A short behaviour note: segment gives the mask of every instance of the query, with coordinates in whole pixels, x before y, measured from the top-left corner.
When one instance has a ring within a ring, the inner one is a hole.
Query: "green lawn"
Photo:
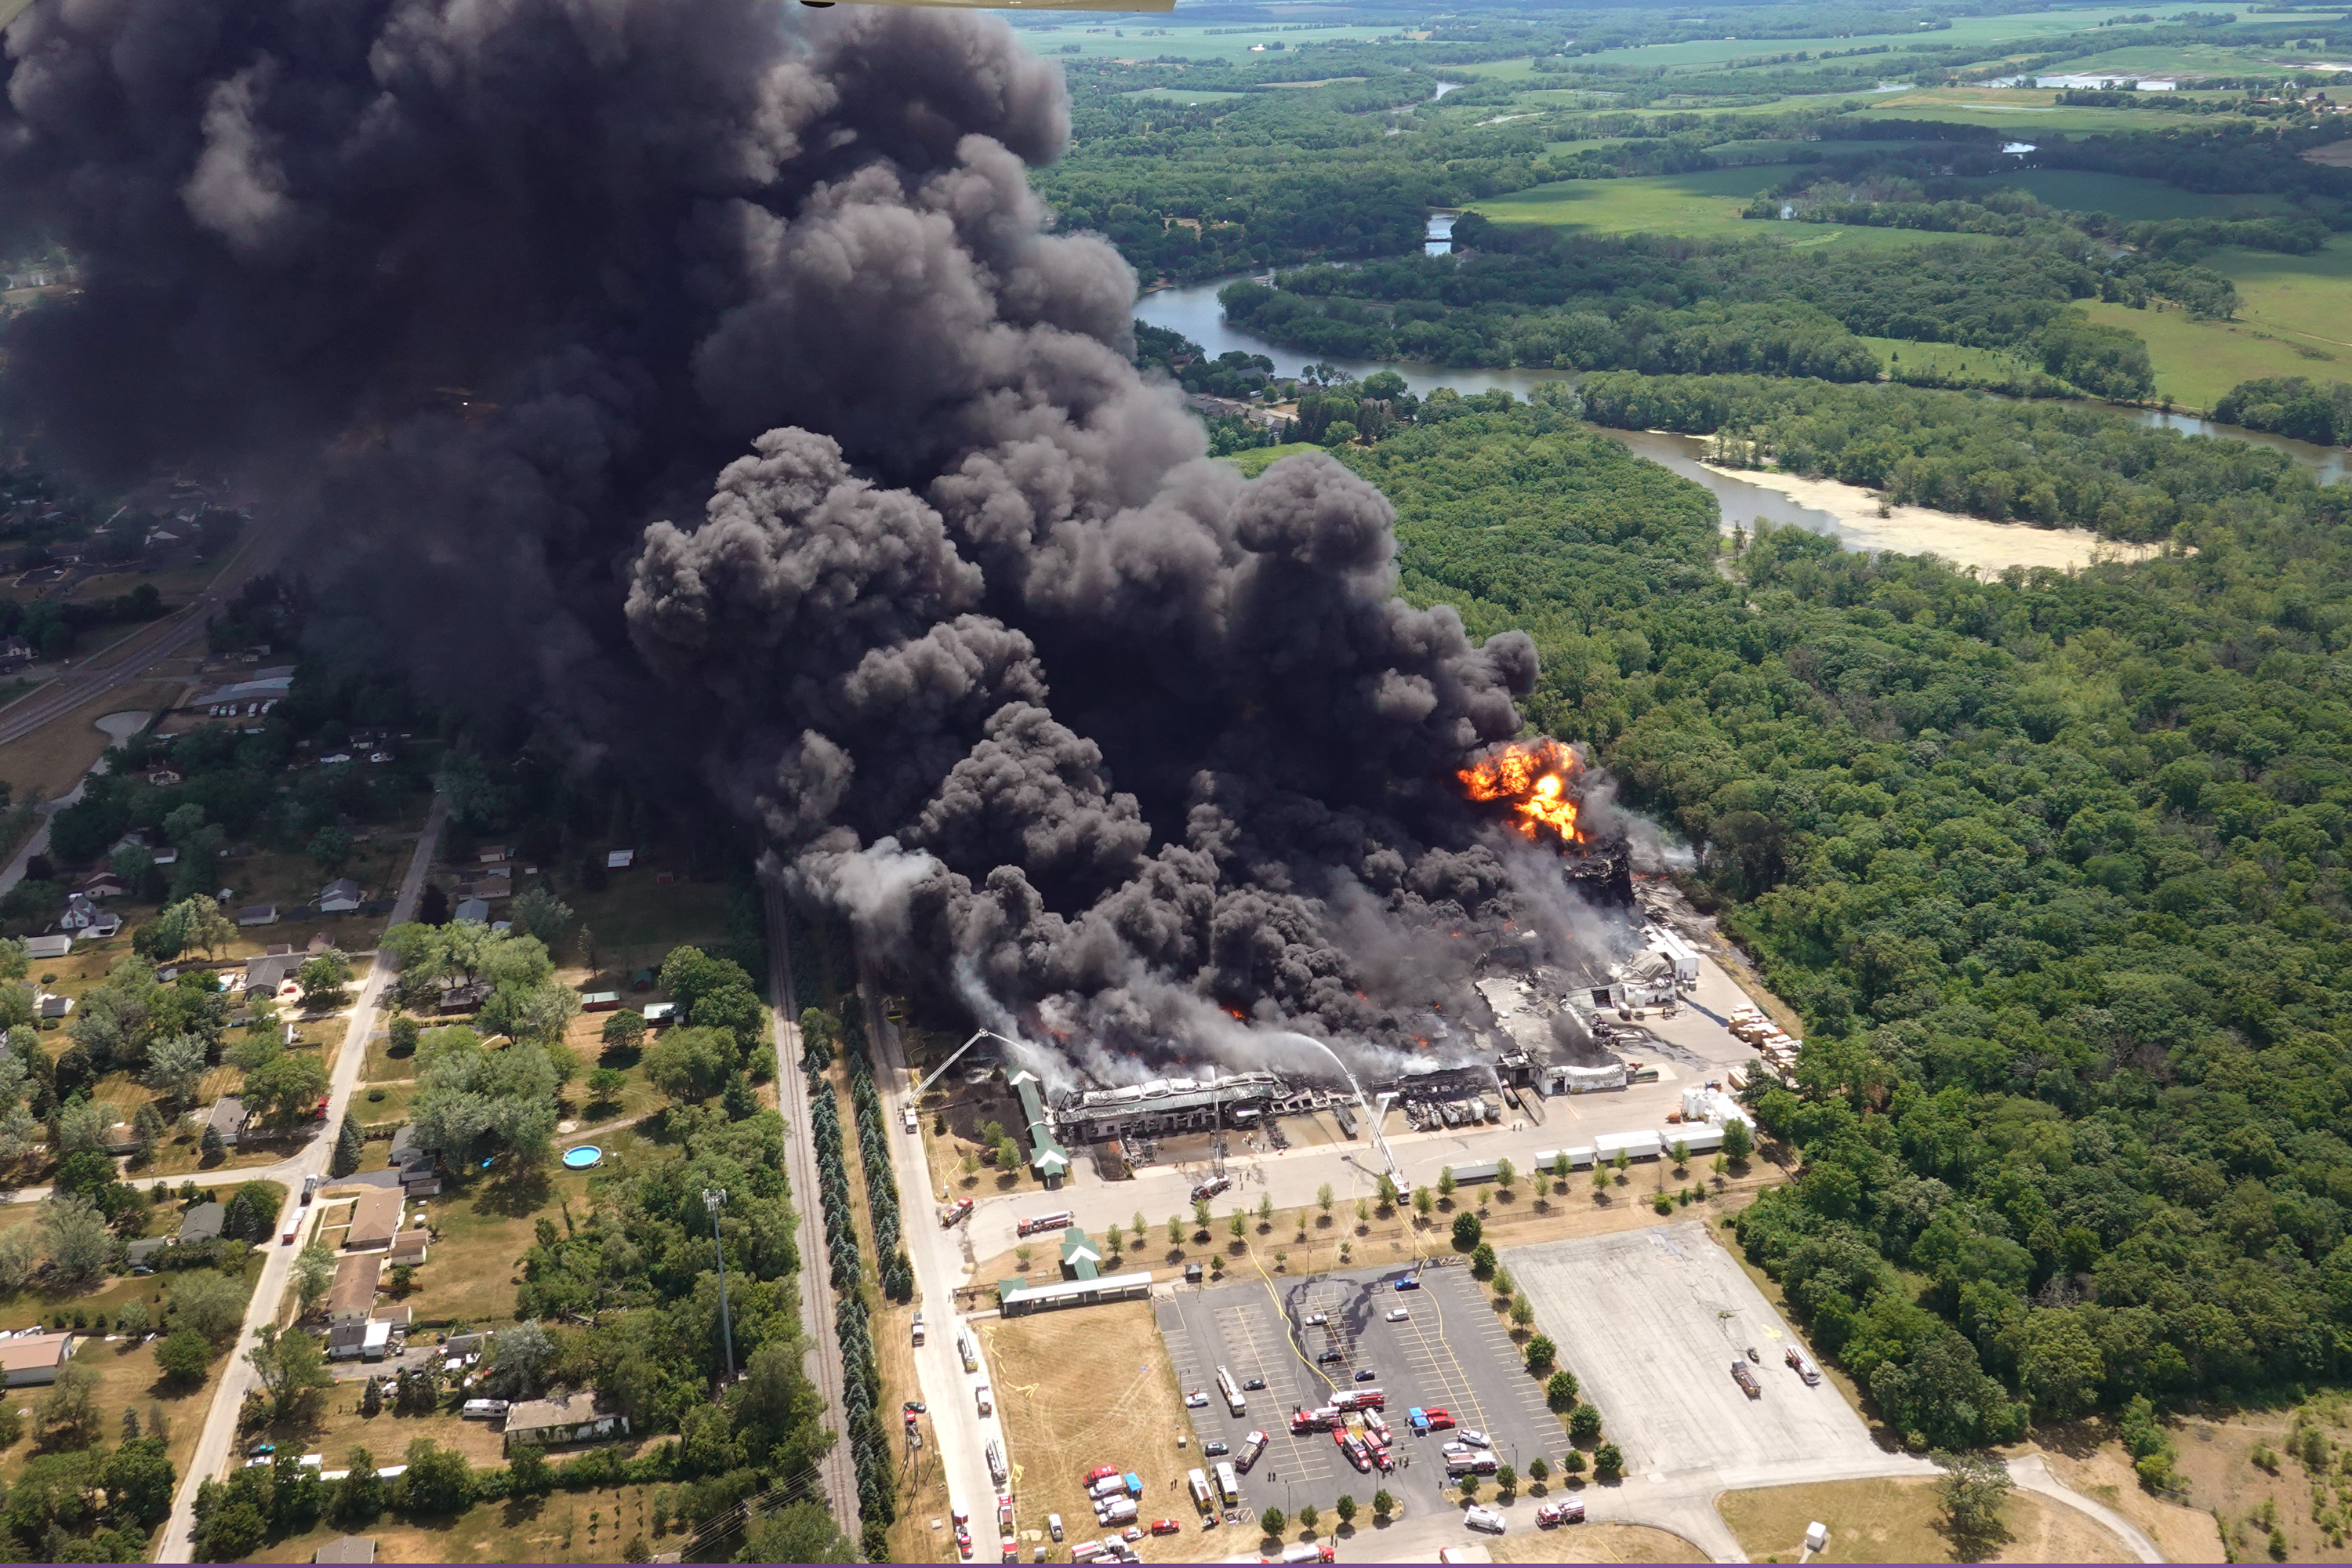
[[[1497,223],[1556,225],[1591,233],[1654,232],[1741,239],[1771,237],[1803,246],[1839,244],[1898,248],[1965,237],[1925,231],[1822,225],[1779,224],[1741,218],[1739,210],[1758,193],[1788,174],[1789,164],[1740,167],[1641,178],[1556,182],[1472,205],[1475,210]]]
[[[2031,169],[2000,179],[2000,184],[2023,189],[2051,205],[2072,211],[2100,212],[2126,221],[2160,220],[2178,217],[2226,217],[2246,213],[2270,213],[2292,210],[2280,197],[2265,195],[2215,195],[2186,191],[2153,180],[2084,171]]]
[[[1022,41],[1045,58],[1070,58],[1147,60],[1168,55],[1188,62],[1247,63],[1282,58],[1277,55],[1254,55],[1249,52],[1253,44],[1283,42],[1294,48],[1303,42],[1324,42],[1342,39],[1363,40],[1399,36],[1395,26],[1352,26],[1297,31],[1272,25],[1261,30],[1211,33],[1205,26],[1184,26],[1152,21],[1089,18],[1084,22],[1019,27]]]
[[[2246,320],[2230,322],[2193,321],[2177,309],[2140,310],[2122,305],[2088,301],[2081,305],[2095,321],[2124,327],[2139,333],[2147,344],[2159,395],[2183,405],[2205,409],[2237,383],[2250,379],[2289,375],[2347,378],[2347,366],[2352,366],[2352,349],[2337,349],[2274,332]],[[2312,353],[2337,356],[2337,363],[2304,357],[2298,343]]]
[[[1123,98],[1188,104],[1238,100],[1254,95],[1236,92],[1208,90],[1192,90],[1165,88],[1150,88],[1120,94]]]
[[[1245,476],[1254,478],[1280,458],[1301,453],[1322,449],[1311,443],[1295,442],[1275,447],[1248,449],[1236,454],[1227,459],[1239,468]]]

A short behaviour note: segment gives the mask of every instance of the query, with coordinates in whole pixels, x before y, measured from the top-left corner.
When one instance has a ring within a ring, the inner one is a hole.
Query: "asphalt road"
[[[858,1496],[844,1417],[842,1359],[834,1319],[835,1297],[824,1243],[815,1152],[809,1125],[797,1004],[786,939],[788,915],[782,889],[772,884],[766,889],[771,973],[772,1022],[777,1057],[777,1079],[783,1119],[786,1167],[797,1218],[797,1244],[802,1268],[798,1291],[808,1357],[803,1365],[821,1397],[836,1440],[818,1461],[819,1479],[836,1519],[854,1545],[859,1538]]]
[[[979,1334],[956,1310],[954,1289],[966,1273],[961,1229],[943,1227],[936,1221],[937,1192],[920,1131],[907,1132],[904,1111],[915,1103],[901,1039],[885,1007],[869,1005],[870,1034],[876,1049],[878,1083],[883,1087],[891,1159],[899,1185],[906,1241],[926,1322],[926,1342],[913,1352],[928,1421],[929,1451],[943,1468],[950,1496],[972,1510],[971,1529],[976,1555],[985,1555],[993,1545],[995,1485],[985,1460],[985,1444],[992,1438],[1003,1444],[1008,1466],[1019,1463],[999,1415],[980,1416],[973,1390],[991,1379]],[[956,1347],[958,1335],[967,1335],[981,1371],[966,1374]],[[863,988],[869,1003],[876,994],[869,981]],[[1015,1521],[1034,1528],[1043,1521]],[[952,1550],[951,1530],[943,1543]]]
[[[246,1356],[260,1326],[276,1321],[296,1249],[276,1244],[264,1248],[264,1263],[236,1344],[223,1370],[196,1446],[181,1483],[154,1561],[161,1563],[194,1562],[195,1495],[202,1481],[224,1474],[234,1454],[238,1416],[247,1394],[258,1381]],[[336,1127],[348,1109],[366,1058],[366,1044],[374,1031],[382,996],[397,963],[389,952],[381,950],[353,1009],[332,1076],[327,1127]],[[235,1173],[237,1181],[263,1178],[285,1182],[288,1188],[287,1205],[272,1232],[280,1233],[301,1205],[300,1189],[306,1176],[326,1173],[334,1141],[321,1136],[299,1154],[277,1165]],[[388,923],[396,925],[413,918],[446,817],[446,802],[436,796],[424,830],[418,838]]]
[[[178,654],[205,632],[208,619],[250,579],[272,567],[300,530],[296,525],[283,522],[250,528],[204,592],[179,608],[73,664],[63,667],[53,679],[0,710],[0,746],[16,741],[101,695],[142,679],[153,665]]]

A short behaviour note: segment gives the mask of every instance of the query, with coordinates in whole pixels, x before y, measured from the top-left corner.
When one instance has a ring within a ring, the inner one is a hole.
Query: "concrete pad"
[[[1836,1468],[1851,1463],[1868,1474],[1887,1460],[1861,1419],[1830,1382],[1808,1387],[1782,1358],[1790,1343],[1812,1354],[1700,1222],[1686,1223],[1507,1250],[1502,1260],[1535,1306],[1538,1326],[1551,1337],[1626,1457],[1629,1476],[1658,1481],[1706,1472],[1729,1479],[1797,1460]],[[1731,1362],[1753,1345],[1763,1360],[1750,1368],[1762,1388],[1761,1399],[1748,1399],[1730,1373]]]

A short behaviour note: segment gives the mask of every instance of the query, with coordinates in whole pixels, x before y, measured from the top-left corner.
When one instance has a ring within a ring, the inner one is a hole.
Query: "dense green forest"
[[[1815,254],[1766,243],[1708,242],[1658,236],[1571,237],[1548,229],[1503,230],[1472,215],[1456,226],[1456,236],[1480,247],[1471,256],[1405,256],[1348,268],[1323,266],[1278,274],[1273,287],[1244,279],[1220,291],[1228,319],[1287,347],[1342,357],[1416,359],[1451,364],[1636,370],[1648,374],[1750,373],[1850,381],[1875,380],[1881,366],[1863,335],[2011,350],[2042,363],[2048,384],[2023,389],[2049,395],[2146,395],[2153,382],[2146,349],[2134,333],[2091,324],[2068,306],[2074,300],[2129,296],[2132,275],[2079,246],[1935,244],[1909,252],[1899,268],[1869,253]]]
[[[2352,384],[2337,381],[2317,384],[2299,376],[2242,383],[2215,403],[2215,419],[2319,444],[2352,444]]]
[[[1702,873],[1733,929],[1810,1023],[1799,1085],[1762,1095],[1759,1121],[1801,1153],[1801,1174],[1742,1216],[1740,1237],[1892,1425],[1933,1444],[1977,1444],[2129,1398],[2244,1394],[2343,1375],[2352,1356],[2352,1150],[2340,1132],[2351,1106],[2352,719],[2343,665],[2352,618],[2352,497],[2242,447],[2058,419],[2068,470],[2164,493],[2158,530],[2185,548],[2146,563],[1978,576],[1922,558],[1854,556],[1802,531],[1759,530],[1723,576],[1710,499],[1549,406],[1484,406],[1344,454],[1399,504],[1407,591],[1459,605],[1478,631],[1528,626],[1545,657],[1530,721],[1594,744],[1636,802],[1706,847]],[[1967,430],[2049,447],[2050,412],[1937,395],[1816,387],[1810,418],[1850,417],[1864,401],[1955,406]]]

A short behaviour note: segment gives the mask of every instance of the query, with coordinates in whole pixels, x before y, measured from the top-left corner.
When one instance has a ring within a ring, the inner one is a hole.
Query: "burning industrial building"
[[[75,256],[83,292],[9,323],[0,415],[59,461],[118,479],[184,461],[238,473],[278,513],[310,520],[324,649],[404,667],[448,704],[528,712],[539,731],[668,793],[690,768],[722,805],[755,819],[798,898],[851,919],[869,953],[1034,1050],[1032,1063],[1057,1092],[1214,1071],[1330,1077],[1322,1042],[1382,1082],[1500,1055],[1482,973],[1590,982],[1625,938],[1625,847],[1603,780],[1558,742],[1513,746],[1538,666],[1523,634],[1472,641],[1453,609],[1399,598],[1393,510],[1378,490],[1325,455],[1287,458],[1252,480],[1205,456],[1203,430],[1128,360],[1135,277],[1107,243],[1058,230],[1024,175],[1068,140],[1061,79],[993,19],[879,8],[809,16],[761,0],[37,0],[8,31],[0,178],[6,214]]]

